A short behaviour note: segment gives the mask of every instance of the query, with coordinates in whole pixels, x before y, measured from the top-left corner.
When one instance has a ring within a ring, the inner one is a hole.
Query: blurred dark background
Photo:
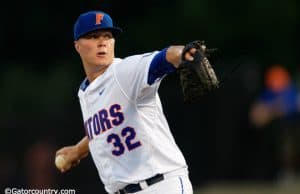
[[[191,180],[195,188],[200,188],[210,182],[225,181],[289,181],[298,174],[299,152],[297,143],[298,125],[298,114],[286,122],[285,113],[275,116],[263,125],[254,125],[248,115],[264,90],[265,72],[273,65],[282,65],[289,73],[298,97],[299,75],[299,62],[300,2],[295,0],[255,0],[247,1],[229,0],[225,1],[217,0],[179,0],[167,1],[163,0],[99,1],[45,1],[30,0],[28,1],[8,1],[1,7],[0,18],[1,22],[0,39],[0,87],[1,91],[0,102],[1,153],[0,158],[0,187],[47,188],[75,188],[77,193],[105,193],[96,168],[90,156],[70,172],[61,175],[54,167],[55,151],[63,146],[77,143],[84,135],[83,124],[77,95],[78,87],[85,76],[80,59],[73,47],[73,24],[80,13],[91,10],[102,10],[113,16],[114,24],[125,30],[116,43],[116,56],[121,57],[162,49],[170,44],[183,44],[196,39],[206,40],[209,47],[218,48],[218,52],[211,57],[218,76],[225,80],[220,89],[202,98],[200,102],[188,106],[183,103],[178,74],[172,74],[163,80],[159,91],[166,116],[176,140],[188,162]],[[293,125],[292,135],[287,135],[295,139],[285,138],[288,130]]]

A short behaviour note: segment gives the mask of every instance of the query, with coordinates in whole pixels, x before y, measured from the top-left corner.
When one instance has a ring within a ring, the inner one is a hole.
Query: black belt
[[[126,186],[122,189],[121,189],[117,192],[115,193],[119,194],[134,193],[142,190],[142,188],[140,184],[138,183],[136,184],[130,184]],[[145,181],[147,184],[149,186],[161,181],[165,179],[164,178],[163,174],[158,174],[154,176],[145,180]]]

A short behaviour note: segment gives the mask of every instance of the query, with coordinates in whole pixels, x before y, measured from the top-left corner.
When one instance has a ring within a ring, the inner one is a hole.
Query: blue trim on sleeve
[[[161,78],[166,74],[168,74],[174,72],[176,69],[171,63],[166,60],[166,56],[167,50],[169,48],[166,48],[164,49],[155,55],[151,62],[149,69],[147,83],[150,85],[152,85],[157,79]]]

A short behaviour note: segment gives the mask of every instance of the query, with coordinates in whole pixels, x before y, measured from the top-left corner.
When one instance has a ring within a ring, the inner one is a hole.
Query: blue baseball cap
[[[121,34],[122,30],[121,28],[113,26],[113,22],[111,17],[107,14],[105,12],[99,11],[88,11],[90,12],[83,13],[80,15],[75,23],[73,31],[74,33],[74,40],[77,40],[82,36],[90,32],[97,30],[107,30],[111,31],[114,37],[115,37]]]

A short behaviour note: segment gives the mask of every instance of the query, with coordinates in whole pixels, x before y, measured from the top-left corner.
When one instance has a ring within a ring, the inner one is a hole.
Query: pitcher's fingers
[[[194,55],[196,51],[196,49],[195,48],[191,48],[188,52],[185,53],[185,60],[192,61],[194,60],[193,54]]]

